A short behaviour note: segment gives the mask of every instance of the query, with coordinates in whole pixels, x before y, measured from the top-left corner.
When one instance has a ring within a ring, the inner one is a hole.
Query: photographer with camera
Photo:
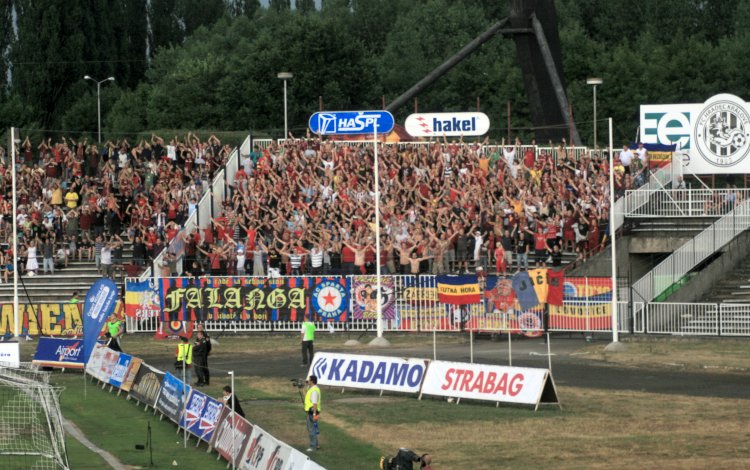
[[[431,465],[432,459],[430,455],[425,453],[420,456],[408,449],[401,448],[395,456],[391,458],[385,457],[381,457],[380,462],[380,470],[413,470],[413,462],[420,462],[420,470],[431,470]]]
[[[304,399],[304,409],[306,413],[306,422],[309,439],[309,446],[307,451],[310,452],[320,449],[318,439],[319,432],[318,423],[321,407],[321,403],[322,399],[321,392],[317,384],[317,377],[314,375],[310,375],[307,382],[308,389]]]

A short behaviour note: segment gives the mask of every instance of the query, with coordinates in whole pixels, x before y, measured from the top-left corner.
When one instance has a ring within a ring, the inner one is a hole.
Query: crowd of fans
[[[205,143],[192,133],[183,138],[175,137],[168,141],[158,136],[132,144],[125,139],[115,142],[109,141],[100,146],[87,142],[63,138],[58,143],[48,139],[34,146],[28,137],[21,143],[16,156],[17,172],[18,271],[31,276],[55,272],[68,266],[71,260],[93,260],[100,274],[111,276],[113,267],[123,262],[122,250],[125,239],[133,242],[132,264],[141,265],[160,252],[195,207],[214,171],[224,165],[231,148],[212,135]],[[12,216],[12,189],[9,154],[0,146],[0,281],[7,282],[13,271]]]
[[[177,237],[184,239],[184,269],[187,274],[238,274],[256,275],[373,273],[375,264],[374,146],[321,140],[317,138],[292,139],[244,154],[222,211],[206,226],[188,233],[180,230],[188,216],[194,211],[215,170],[223,166],[232,149],[213,135],[204,143],[192,133],[166,140],[156,135],[131,145],[127,140],[98,145],[64,138],[55,144],[49,139],[35,146],[26,137],[17,154],[18,192],[19,269],[29,275],[53,273],[76,259],[93,260],[101,274],[111,276],[113,266],[121,264],[124,241],[131,241],[133,249],[131,264],[143,267]],[[427,144],[380,144],[381,272],[412,274],[492,270],[502,274],[535,266],[560,267],[564,251],[582,260],[599,250],[608,235],[609,207],[608,160],[596,153],[575,156],[564,144],[544,153],[517,141],[494,146],[485,142],[437,141]],[[11,180],[6,152],[0,146],[0,267],[0,281],[7,281],[12,272]],[[647,174],[647,154],[641,147],[634,152],[624,147],[616,166],[615,195],[642,183]],[[162,274],[176,273],[176,258],[166,256]]]
[[[424,145],[380,145],[381,272],[413,274],[491,270],[502,273],[538,266],[560,266],[563,252],[574,253],[581,260],[600,249],[607,234],[609,215],[608,161],[597,154],[575,157],[563,144],[550,152],[540,152],[517,141],[499,146],[476,143],[439,141]],[[354,274],[375,272],[376,255],[373,145],[318,140],[310,137],[303,139],[289,139],[243,156],[231,191],[232,195],[210,225],[181,235],[185,243],[185,270],[188,275],[217,274],[277,275],[292,274]],[[623,191],[633,185],[637,163],[629,167],[617,166],[620,174],[615,191]],[[173,263],[165,263],[164,276],[174,272]]]

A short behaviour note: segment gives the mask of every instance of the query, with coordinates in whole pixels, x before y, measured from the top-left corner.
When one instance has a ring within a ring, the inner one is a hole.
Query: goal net
[[[28,364],[22,364],[20,368],[9,367],[0,363],[0,460],[2,469],[63,469],[68,470],[69,466],[65,446],[65,436],[59,402],[59,396],[63,388],[49,385],[49,373],[43,372]]]

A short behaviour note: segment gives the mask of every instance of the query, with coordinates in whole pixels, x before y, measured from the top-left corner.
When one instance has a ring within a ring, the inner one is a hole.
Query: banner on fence
[[[543,306],[537,305],[534,309],[523,310],[520,305],[513,289],[512,278],[489,276],[486,281],[485,297],[486,301],[486,316],[476,324],[478,330],[485,330],[518,333],[533,337],[541,335],[543,330],[543,322],[544,310]],[[470,323],[470,328],[475,326]]]
[[[354,276],[351,281],[352,303],[352,319],[357,320],[376,319],[378,302],[381,304],[382,317],[384,321],[390,321],[396,320],[395,300],[394,291],[394,277],[381,277],[381,286],[380,295],[378,295],[377,288],[377,280],[375,276]]]
[[[36,364],[43,367],[58,367],[76,369],[83,369],[83,358],[82,354],[83,346],[83,339],[65,338],[40,337],[38,342],[37,347],[32,363]]]
[[[189,397],[185,408],[185,412],[180,421],[179,426],[185,428],[192,434],[204,441],[210,442],[223,408],[223,403],[207,395],[200,391],[193,389]]]
[[[7,366],[14,367],[20,367],[20,346],[18,342],[9,342],[5,343],[0,343],[0,363]]]
[[[125,285],[125,312],[127,316],[140,319],[145,319],[159,316],[161,311],[158,291],[154,285],[153,280],[142,281],[130,280],[126,280]]]
[[[119,353],[118,358],[112,370],[112,372],[108,379],[108,383],[118,388],[121,388],[122,384],[126,379],[132,363],[133,357],[130,355],[123,353]]]
[[[459,276],[442,276],[437,276],[437,283],[438,297],[439,301],[445,304],[458,305],[465,305],[476,304],[481,301],[481,295],[478,280],[476,275]]]
[[[183,410],[183,406],[191,390],[190,385],[184,385],[183,382],[169,372],[166,372],[162,380],[161,387],[155,406],[157,409],[175,423],[179,423]]]
[[[129,392],[131,389],[142,363],[141,359],[136,357],[132,357],[128,371],[126,375],[119,388],[124,391]]]
[[[249,422],[232,411],[228,408],[224,407],[221,413],[213,438],[211,445],[224,459],[231,463],[233,462],[235,466],[239,466],[241,458],[244,454],[245,447],[249,440],[253,427]]]
[[[102,382],[108,383],[121,354],[119,351],[115,351],[101,344],[96,343],[94,349],[91,354],[90,360],[86,365],[86,372],[98,380]]]
[[[154,406],[160,391],[163,378],[165,373],[146,364],[142,363],[136,375],[128,396],[136,400],[149,406]]]
[[[537,406],[541,403],[559,404],[555,384],[548,369],[525,368],[441,361],[430,361],[420,394],[427,395],[533,405]]]
[[[612,298],[612,287],[611,278],[603,277],[591,277],[589,278],[565,278],[563,286],[563,296],[564,304],[560,306],[549,305],[549,328],[554,329],[560,329],[581,331],[600,330],[611,330],[612,308],[611,304]]]
[[[331,321],[342,322],[347,321],[349,306],[347,279],[343,277],[303,277],[269,278],[211,277],[207,278],[162,278],[159,286],[162,321],[205,320],[248,321],[301,321],[305,313],[309,313],[316,321]]]
[[[19,315],[21,324],[20,335],[70,336],[80,336],[82,332],[82,304],[62,303],[54,303],[50,304],[19,304]],[[12,336],[14,332],[14,315],[12,302],[0,305],[0,336]]]
[[[83,311],[83,339],[84,343],[83,358],[85,364],[90,355],[102,329],[106,321],[115,310],[118,292],[117,286],[113,280],[107,278],[103,278],[98,280],[92,285],[87,294],[85,299]]]
[[[283,446],[283,453],[281,443],[271,435],[260,427],[256,425],[254,425],[249,440],[240,460],[239,470],[244,470],[273,469],[277,468],[281,469],[286,468],[286,462],[291,450],[288,445]]]
[[[308,375],[316,375],[319,385],[326,385],[361,389],[384,390],[408,393],[418,393],[426,368],[426,361],[422,359],[331,353],[319,353],[315,354]]]

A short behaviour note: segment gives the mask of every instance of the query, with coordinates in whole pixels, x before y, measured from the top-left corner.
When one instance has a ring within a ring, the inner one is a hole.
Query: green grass
[[[108,468],[108,464],[97,454],[89,450],[74,438],[68,435],[66,437],[66,446],[69,462],[71,469],[97,469]]]
[[[182,434],[177,435],[177,426],[166,418],[162,421],[150,411],[145,413],[143,406],[139,407],[132,401],[128,401],[122,395],[118,397],[115,392],[110,393],[89,383],[84,395],[83,381],[80,375],[54,375],[54,383],[66,386],[60,401],[63,415],[78,426],[88,439],[101,448],[111,453],[126,465],[147,467],[149,456],[147,451],[135,450],[135,444],[145,444],[148,423],[151,423],[152,433],[154,468],[172,467],[172,462],[176,461],[180,467],[215,469],[225,468],[226,462],[216,460],[217,453],[207,454],[205,443],[195,448],[196,440],[194,436],[188,443],[187,449],[183,448]],[[80,458],[76,450],[75,458]]]

